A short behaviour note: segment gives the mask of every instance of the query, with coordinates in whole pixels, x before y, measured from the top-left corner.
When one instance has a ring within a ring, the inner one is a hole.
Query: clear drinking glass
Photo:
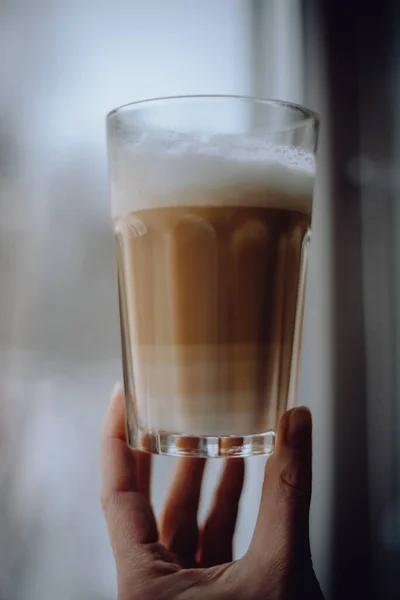
[[[117,253],[124,382],[126,395],[128,441],[133,448],[161,454],[221,457],[267,454],[273,450],[277,421],[284,411],[295,404],[300,353],[307,259],[310,232],[318,125],[317,115],[298,105],[245,97],[202,96],[160,99],[138,102],[113,110],[107,117],[112,214]]]

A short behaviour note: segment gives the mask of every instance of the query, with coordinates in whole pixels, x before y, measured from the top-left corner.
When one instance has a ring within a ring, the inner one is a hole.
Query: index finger
[[[101,438],[101,475],[102,483],[101,500],[106,519],[112,546],[116,557],[131,552],[134,546],[156,542],[158,538],[157,528],[155,518],[150,505],[144,496],[140,493],[138,483],[137,459],[134,453],[128,446],[126,441],[124,396],[121,386],[114,393],[104,422]]]

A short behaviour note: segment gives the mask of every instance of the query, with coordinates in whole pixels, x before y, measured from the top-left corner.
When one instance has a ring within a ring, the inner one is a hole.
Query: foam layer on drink
[[[257,205],[298,211],[307,214],[311,214],[311,200],[315,176],[315,158],[311,153],[290,146],[278,145],[250,136],[217,136],[205,138],[174,134],[144,134],[133,143],[120,147],[116,150],[110,149],[110,164],[112,211],[114,217],[126,215],[135,210],[187,205],[242,205],[245,197]],[[269,190],[266,195],[261,190]],[[279,192],[279,196],[274,195],[274,191]]]

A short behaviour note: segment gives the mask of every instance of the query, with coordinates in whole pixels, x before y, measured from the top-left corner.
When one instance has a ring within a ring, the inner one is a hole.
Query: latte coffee
[[[312,196],[315,168],[313,158],[307,153],[284,146],[269,146],[255,156],[249,151],[246,155],[204,152],[185,147],[162,157],[155,152],[140,152],[141,166],[136,160],[134,172],[121,161],[119,186],[113,197],[114,229],[117,246],[120,302],[125,374],[132,377],[135,397],[135,418],[143,437],[176,434],[182,436],[242,438],[275,430],[278,417],[295,403],[300,355],[308,243],[310,236]],[[143,178],[152,172],[157,173],[154,180]]]

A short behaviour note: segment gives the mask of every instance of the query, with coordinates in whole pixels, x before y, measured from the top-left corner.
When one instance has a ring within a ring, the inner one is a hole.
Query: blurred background
[[[116,596],[114,565],[99,504],[98,433],[112,385],[121,378],[119,330],[113,242],[109,214],[104,118],[107,111],[126,102],[154,96],[205,93],[258,95],[303,103],[321,113],[322,122],[300,396],[313,410],[315,423],[314,491],[312,509],[312,546],[316,570],[328,598],[390,599],[399,597],[400,523],[400,20],[396,2],[377,3],[312,0],[103,0],[0,0],[0,392],[0,600],[110,600]],[[263,474],[264,459],[247,460],[247,476],[235,543],[236,556],[244,554],[253,530]],[[175,460],[159,457],[155,462],[153,497],[159,511]],[[221,466],[219,462],[208,465],[201,510],[203,515]]]

